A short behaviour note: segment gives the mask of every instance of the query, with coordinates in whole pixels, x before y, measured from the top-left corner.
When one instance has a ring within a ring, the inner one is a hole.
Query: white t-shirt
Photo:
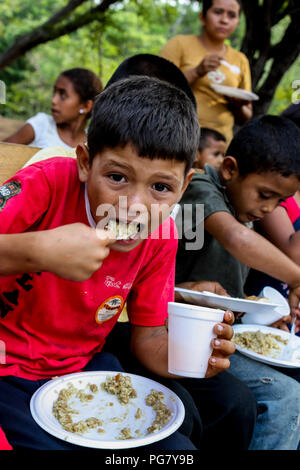
[[[35,137],[33,141],[28,145],[35,147],[42,148],[54,146],[61,146],[69,149],[73,148],[62,141],[58,134],[56,124],[52,116],[42,112],[39,112],[34,116],[25,121],[30,124],[34,131]]]

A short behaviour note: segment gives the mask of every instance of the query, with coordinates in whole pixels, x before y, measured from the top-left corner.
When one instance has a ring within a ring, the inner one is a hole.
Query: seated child
[[[226,140],[224,136],[219,132],[213,129],[205,128],[201,128],[200,141],[193,168],[203,170],[206,163],[217,169],[221,166],[224,156],[226,149]]]
[[[259,220],[272,211],[284,200],[293,195],[300,188],[300,158],[298,150],[300,143],[300,133],[297,127],[287,119],[276,116],[263,116],[262,118],[253,120],[239,131],[230,144],[220,170],[216,171],[211,167],[206,167],[205,174],[195,174],[181,201],[181,206],[196,201],[204,205],[204,227],[205,231],[204,244],[202,250],[179,250],[177,261],[177,282],[205,280],[219,281],[231,296],[243,297],[244,282],[250,266],[272,275],[290,284],[292,293],[290,300],[292,312],[299,315],[298,306],[300,295],[300,268],[265,238],[251,230],[253,221]],[[179,244],[181,248],[186,244],[184,236]],[[219,264],[217,270],[214,261]],[[297,321],[300,326],[300,317]]]
[[[260,221],[255,224],[255,230],[269,240],[296,263],[300,265],[300,231],[300,191],[297,191],[294,196],[288,198],[283,202],[271,213],[267,215]],[[255,269],[251,269],[245,283],[245,292],[251,293],[251,295],[258,295],[265,286],[271,286],[281,293],[284,297],[288,298],[289,294],[289,286],[285,283],[273,277]],[[286,328],[282,325],[283,328],[288,330],[290,328]]]
[[[191,100],[194,106],[196,107],[196,101],[190,86],[182,72],[171,62],[158,56],[151,54],[137,54],[126,59],[119,65],[107,83],[106,87],[122,78],[127,78],[133,75],[143,75],[155,77],[168,82],[179,88],[185,92]],[[51,146],[38,151],[24,166],[49,158],[51,156],[56,155],[76,158],[75,148],[67,149]]]
[[[6,142],[24,144],[39,148],[52,147],[61,147],[69,149],[75,148],[77,144],[86,142],[86,128],[96,95],[100,93],[102,89],[102,84],[100,80],[91,70],[82,68],[73,68],[62,72],[55,82],[51,106],[51,115],[41,112],[28,119],[25,125],[14,134],[4,140]]]
[[[30,397],[41,385],[53,377],[84,370],[124,370],[116,357],[102,351],[105,339],[116,323],[126,300],[131,324],[131,350],[144,368],[171,384],[174,377],[168,373],[168,335],[165,326],[168,302],[173,300],[175,263],[177,240],[173,221],[165,211],[167,204],[170,213],[173,205],[180,199],[193,173],[192,166],[199,139],[199,127],[195,109],[185,93],[162,81],[146,77],[135,77],[112,84],[99,95],[96,101],[88,133],[87,145],[78,144],[77,159],[54,158],[34,164],[20,171],[0,188],[0,258],[0,338],[6,345],[6,362],[0,365],[0,423],[13,449],[73,449],[78,447],[45,433],[34,421],[29,410]],[[256,418],[256,404],[249,389],[237,379],[226,372],[234,347],[232,342],[231,313],[226,311],[223,323],[215,328],[218,338],[210,358],[206,376],[211,378],[210,386],[202,380],[191,380],[197,397],[202,392],[203,419],[206,426],[199,436],[199,448],[210,443],[211,448],[228,446],[232,439],[237,448],[248,448]],[[169,437],[147,447],[153,449],[195,449],[188,436],[178,431]],[[110,218],[123,231],[134,229],[129,239],[116,239],[116,233],[105,229]],[[169,238],[158,237],[166,225],[171,229]]]
[[[283,202],[271,213],[265,216],[262,220],[255,223],[255,229],[261,234],[268,239],[294,261],[299,265],[300,263],[300,196],[300,189],[294,195]],[[271,286],[278,290],[284,297],[288,298],[289,292],[289,286],[285,283],[277,279],[262,272],[251,269],[247,278],[245,285],[245,291],[254,293],[252,295],[258,295],[265,286]],[[288,118],[300,128],[300,106],[297,104],[292,104],[286,110],[281,113],[281,116]]]
[[[207,165],[204,174],[195,174],[180,202],[182,209],[177,220],[184,220],[183,210],[193,207],[192,230],[194,234],[204,231],[204,241],[201,249],[193,250],[191,240],[186,238],[183,230],[183,237],[180,239],[176,261],[176,285],[197,290],[199,281],[209,280],[219,282],[229,295],[236,297],[244,297],[244,285],[250,266],[271,275],[289,284],[291,292],[289,300],[292,313],[297,317],[296,324],[299,331],[300,320],[298,306],[300,295],[300,268],[274,245],[251,229],[253,221],[260,220],[298,190],[300,185],[300,133],[297,127],[287,119],[276,116],[264,116],[247,123],[233,138],[219,171]],[[299,382],[299,371],[284,369],[283,373],[235,353],[232,357],[230,371],[243,380],[254,390],[255,395],[266,411],[258,417],[254,438],[250,448],[259,449],[296,449],[299,441],[299,426],[294,428],[292,434],[290,424],[300,410],[300,384],[283,374],[291,375]],[[197,226],[197,204],[204,205],[204,223],[202,218]],[[270,377],[268,390],[264,386],[260,377]],[[276,394],[280,398],[275,404],[272,398]],[[185,248],[188,241],[191,249]],[[289,396],[284,392],[289,389]]]

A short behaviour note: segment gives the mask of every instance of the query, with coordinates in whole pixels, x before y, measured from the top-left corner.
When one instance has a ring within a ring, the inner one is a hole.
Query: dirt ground
[[[25,122],[7,118],[0,116],[0,141],[4,139],[14,133],[19,129],[25,124]]]

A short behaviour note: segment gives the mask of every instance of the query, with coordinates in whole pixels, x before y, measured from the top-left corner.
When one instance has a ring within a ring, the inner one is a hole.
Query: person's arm
[[[230,253],[242,263],[254,269],[261,271],[286,283],[290,286],[290,291],[289,302],[292,314],[298,316],[296,323],[297,326],[296,331],[300,330],[300,313],[298,307],[300,300],[300,267],[289,258],[273,244],[265,238],[237,221],[232,215],[226,212],[216,212],[209,216],[205,220],[205,229]]]
[[[133,353],[143,366],[155,374],[165,377],[175,378],[176,376],[168,372],[168,334],[166,326],[146,327],[132,325],[131,342],[131,349]],[[230,363],[229,356],[235,352],[235,346],[231,339],[233,335],[233,330],[230,325],[233,323],[234,318],[232,312],[224,312],[224,323],[217,324],[214,328],[219,344],[212,340],[213,351],[208,363],[206,378],[212,377],[220,372],[224,371],[230,367]]]
[[[229,98],[227,99],[228,103],[228,107],[234,116],[234,117],[236,124],[241,125],[245,124],[247,122],[252,118],[253,114],[253,110],[252,103],[247,101],[242,100],[233,98]]]
[[[184,282],[176,284],[176,287],[192,290],[199,292],[206,291],[221,295],[229,296],[229,295],[225,289],[217,282],[207,281],[186,281],[188,282]],[[179,292],[175,291],[175,301],[179,302],[183,300]]]
[[[198,79],[202,77],[211,71],[213,71],[217,69],[220,64],[223,57],[215,54],[211,54],[204,57],[204,59],[195,67],[191,69],[183,71],[184,74],[186,78],[190,85],[191,85]]]
[[[3,142],[14,143],[27,145],[33,141],[35,136],[33,128],[29,123],[26,123],[22,128],[12,135],[3,140]]]
[[[280,206],[278,206],[273,212],[265,216],[259,223],[259,224],[262,229],[265,236],[275,245],[297,264],[300,265],[300,231],[296,232],[285,208]]]
[[[101,231],[102,237],[99,238],[100,231],[92,228],[81,223],[77,223],[49,230],[16,234],[8,234],[0,235],[0,275],[4,276],[30,272],[38,272],[47,271],[57,275],[63,278],[75,281],[82,281],[87,279],[97,270],[101,267],[103,260],[109,255],[109,249],[108,245],[115,241],[111,232],[107,232]]]
[[[253,107],[251,102],[234,98],[227,98],[228,103],[228,107],[233,114],[236,124],[240,125],[244,124],[252,118],[253,114]],[[241,79],[238,88],[248,91],[252,91],[251,74],[249,62],[247,58],[244,54],[239,53],[240,58],[241,62],[239,64],[241,72]]]

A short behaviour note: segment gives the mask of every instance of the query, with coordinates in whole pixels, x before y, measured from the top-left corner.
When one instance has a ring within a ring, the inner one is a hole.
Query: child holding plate
[[[5,361],[0,364],[0,425],[14,449],[79,449],[64,439],[58,439],[42,429],[31,417],[29,405],[33,393],[54,377],[84,371],[125,371],[117,357],[102,350],[107,337],[113,329],[126,301],[131,325],[131,351],[142,367],[171,385],[180,378],[168,373],[168,333],[166,323],[168,302],[173,300],[177,235],[173,220],[169,217],[173,207],[181,197],[193,173],[192,166],[199,140],[199,126],[194,105],[185,92],[158,79],[142,76],[118,81],[99,94],[94,106],[86,144],[79,144],[76,149],[77,159],[55,157],[23,168],[0,188],[0,313],[0,339],[5,346]],[[196,446],[191,439],[192,430],[181,429],[151,446],[153,450],[189,450],[215,448],[226,450],[233,443],[239,449],[247,449],[251,438],[257,414],[256,401],[247,386],[226,371],[234,346],[231,340],[233,315],[225,311],[223,321],[213,328],[219,340],[212,344],[213,351],[209,360],[205,379],[191,379],[189,390],[180,384],[189,401],[197,408],[195,399],[201,402],[203,426],[197,433]],[[190,415],[189,405],[185,412]]]
[[[203,0],[203,7],[200,17],[203,28],[201,35],[178,35],[170,39],[160,52],[161,56],[173,62],[182,70],[191,86],[197,101],[199,126],[215,129],[225,135],[228,146],[233,134],[233,127],[235,123],[239,125],[246,123],[252,116],[252,105],[247,96],[234,98],[220,94],[212,87],[221,85],[234,88],[238,91],[251,91],[251,77],[249,63],[246,56],[225,43],[238,26],[241,10],[241,0]]]
[[[193,244],[191,239],[183,238],[179,240],[179,245],[176,261],[176,285],[183,288],[197,290],[199,281],[209,280],[220,283],[230,296],[244,298],[244,286],[250,267],[257,269],[285,282],[290,286],[290,307],[296,323],[296,332],[300,330],[300,317],[298,308],[300,293],[300,266],[295,263],[267,239],[261,236],[253,230],[253,221],[261,220],[282,202],[293,195],[300,188],[300,133],[296,125],[286,118],[275,116],[263,116],[248,123],[235,135],[226,153],[223,163],[218,171],[207,164],[204,174],[195,174],[180,202],[183,212],[185,207],[192,207],[193,215],[190,233],[195,234],[204,232],[203,245]],[[230,371],[248,384],[254,391],[263,412],[259,415],[251,447],[255,449],[296,449],[299,441],[299,425],[294,427],[295,416],[300,413],[300,382],[299,369],[284,369],[284,373],[237,354],[233,354]],[[196,215],[197,203],[204,207],[204,217],[200,218],[198,224]],[[186,248],[188,242],[190,249]],[[275,403],[273,396],[277,397]]]

